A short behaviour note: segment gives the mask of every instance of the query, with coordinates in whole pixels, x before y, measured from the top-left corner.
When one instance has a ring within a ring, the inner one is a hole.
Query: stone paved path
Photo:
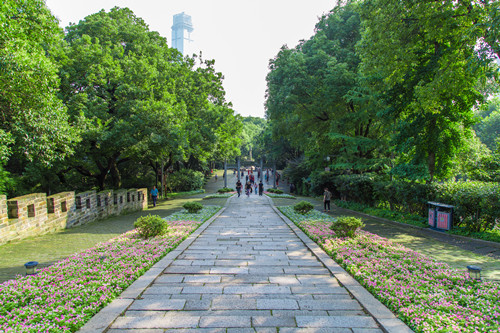
[[[228,203],[226,210],[204,229],[190,245],[177,251],[175,258],[167,259],[165,267],[156,266],[157,273],[153,283],[139,281],[125,292],[106,316],[106,310],[83,328],[82,332],[102,332],[108,324],[101,324],[107,320],[111,323],[108,333],[213,332],[278,332],[282,333],[303,332],[404,332],[411,331],[373,298],[367,297],[367,292],[334,263],[334,270],[344,277],[342,283],[353,286],[350,290],[346,289],[332,273],[332,263],[328,269],[275,211],[267,197],[233,197]],[[127,297],[127,292],[136,293],[139,297]],[[101,329],[96,329],[96,322],[100,322]],[[367,305],[375,316],[368,314]],[[351,293],[358,294],[357,299],[352,297]],[[118,314],[113,318],[112,312]],[[378,313],[382,319],[376,318]]]

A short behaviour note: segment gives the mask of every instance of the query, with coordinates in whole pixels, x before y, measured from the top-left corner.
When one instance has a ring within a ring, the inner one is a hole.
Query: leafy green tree
[[[256,155],[254,154],[254,150],[257,146],[259,137],[262,133],[266,125],[266,120],[262,118],[249,116],[251,117],[245,117],[242,119],[243,123],[241,151],[242,156],[246,156],[249,160],[253,160]]]
[[[69,124],[66,109],[57,96],[59,81],[57,74],[58,67],[53,58],[60,48],[63,35],[57,20],[50,12],[42,0],[23,1],[5,0],[0,3],[0,163],[6,163],[12,155],[17,162],[6,167],[13,172],[20,173],[28,163],[35,161],[46,166],[64,159],[72,153],[74,143],[78,138],[78,134]]]
[[[333,8],[330,14],[323,17],[316,26],[316,33],[311,39],[301,42],[294,50],[283,47],[275,59],[270,62],[270,72],[267,78],[268,83],[267,100],[267,117],[272,122],[273,134],[277,137],[283,136],[305,153],[307,159],[315,162],[316,167],[322,168],[329,164],[335,168],[360,172],[382,169],[387,148],[384,142],[385,133],[383,125],[377,118],[378,103],[369,90],[361,85],[363,79],[358,72],[360,60],[355,47],[361,38],[358,6],[354,1]],[[327,157],[331,157],[331,163],[327,161]]]
[[[490,65],[494,54],[498,52],[498,36],[499,26],[492,23],[498,20],[498,1],[458,2],[449,0],[437,2],[407,0],[401,1],[379,0],[367,0],[362,3],[363,37],[358,47],[362,62],[362,72],[365,77],[379,80],[378,91],[388,107],[381,114],[394,127],[393,140],[397,154],[394,173],[407,178],[425,179],[429,181],[448,176],[453,159],[465,138],[470,137],[470,129],[473,124],[472,107],[482,102],[483,97],[477,89],[479,81],[495,75]]]
[[[78,24],[67,28],[66,40],[68,44],[65,55],[61,60],[62,95],[69,108],[72,121],[82,129],[82,142],[77,153],[68,166],[87,177],[94,178],[98,187],[102,188],[109,183],[114,187],[121,187],[121,170],[132,163],[149,164],[157,175],[169,168],[185,168],[201,169],[211,157],[217,154],[234,154],[239,144],[233,140],[239,129],[234,113],[224,99],[225,94],[222,85],[222,75],[214,70],[214,61],[183,57],[177,50],[168,47],[166,40],[156,32],[149,31],[147,24],[126,8],[113,8],[109,13],[104,11],[88,16]]]
[[[474,128],[477,135],[486,146],[491,150],[496,150],[496,141],[500,136],[500,98],[496,97],[481,107],[478,111],[478,115],[480,119],[478,123]]]
[[[77,153],[68,165],[87,177],[95,178],[97,187],[104,188],[106,179],[110,176],[112,186],[118,187],[122,184],[119,166],[139,156],[150,148],[172,149],[173,146],[183,146],[186,139],[181,135],[182,123],[188,117],[186,107],[176,101],[177,97],[173,91],[176,76],[187,70],[180,54],[167,46],[166,40],[155,32],[151,32],[144,21],[136,16],[128,9],[113,8],[108,14],[104,11],[88,16],[78,24],[69,26],[65,38],[68,44],[64,56],[61,60],[62,66],[60,74],[62,79],[61,90],[63,99],[67,105],[73,122],[82,129],[82,140]]]

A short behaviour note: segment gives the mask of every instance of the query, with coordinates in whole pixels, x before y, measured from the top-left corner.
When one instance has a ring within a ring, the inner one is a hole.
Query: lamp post
[[[227,161],[225,158],[224,163],[224,188],[227,188]]]
[[[276,172],[277,174],[276,166],[276,162],[274,162],[273,165],[273,171],[274,169],[273,176],[273,189],[276,189],[277,188],[276,183]]]
[[[470,265],[468,266],[467,267],[468,273],[470,278],[475,280],[477,281],[481,281],[481,270],[483,270],[479,267],[474,265]]]
[[[31,275],[35,275],[37,274],[37,270],[36,268],[38,264],[38,262],[36,261],[31,261],[24,264],[24,265],[26,269],[26,276]]]
[[[237,172],[237,180],[240,180],[240,156],[238,156],[237,165],[238,163]]]

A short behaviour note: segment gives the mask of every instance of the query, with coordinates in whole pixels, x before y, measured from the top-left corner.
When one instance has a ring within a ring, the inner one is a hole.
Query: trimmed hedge
[[[434,183],[428,184],[395,180],[391,181],[375,175],[336,175],[330,172],[321,172],[311,175],[312,185],[311,189],[315,194],[320,195],[325,187],[330,188],[334,198],[345,201],[354,202],[373,207],[384,208],[427,217],[428,211],[427,202],[432,201],[440,202],[455,206],[454,213],[454,225],[466,228],[470,232],[492,230],[500,223],[500,185],[496,183],[478,182],[450,182],[439,184]]]
[[[184,169],[179,171],[175,172],[167,177],[167,184],[168,188],[174,192],[184,192],[198,190],[202,188],[204,184],[204,177],[201,172],[188,169]]]

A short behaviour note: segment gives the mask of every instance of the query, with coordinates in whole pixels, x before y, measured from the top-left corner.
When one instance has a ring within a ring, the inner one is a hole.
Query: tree
[[[479,123],[474,127],[477,135],[486,146],[491,150],[496,150],[496,141],[500,136],[500,98],[496,97],[483,106],[478,112],[480,119]]]
[[[72,121],[82,129],[82,141],[78,149],[78,154],[69,162],[69,166],[85,176],[95,178],[97,187],[104,188],[106,179],[111,175],[112,187],[120,187],[121,181],[119,166],[152,147],[168,149],[175,145],[182,146],[185,139],[180,133],[183,121],[188,117],[185,107],[176,101],[177,97],[173,91],[175,75],[182,75],[186,67],[180,54],[167,46],[166,40],[157,33],[149,31],[144,21],[136,16],[128,9],[113,8],[108,14],[104,11],[88,16],[78,24],[69,26],[65,38],[68,44],[64,57],[60,59],[62,66],[60,74],[62,79],[61,87],[62,97],[68,107]]]
[[[242,139],[241,148],[241,152],[242,156],[247,156],[249,160],[253,160],[256,155],[254,153],[254,148],[256,148],[257,144],[258,137],[262,134],[266,125],[266,120],[262,118],[249,116],[251,117],[245,117],[242,119],[243,123]]]
[[[63,34],[56,19],[41,0],[25,1],[6,0],[0,3],[0,163],[6,163],[11,156],[16,157],[7,168],[13,172],[21,173],[27,163],[35,162],[47,166],[72,154],[74,142],[78,140],[78,134],[69,124],[66,109],[57,96],[59,81],[57,74],[58,67],[53,58],[61,46]]]
[[[86,177],[94,178],[98,187],[102,189],[108,182],[113,187],[121,187],[121,167],[133,163],[148,164],[157,175],[171,167],[201,169],[214,154],[235,154],[234,150],[224,144],[239,146],[233,139],[239,128],[234,113],[224,99],[225,94],[222,85],[222,74],[215,71],[213,60],[183,57],[177,50],[168,47],[166,39],[151,31],[143,20],[135,16],[129,9],[115,7],[108,13],[104,11],[88,16],[78,24],[67,27],[65,57],[61,58],[62,96],[68,106],[72,121],[82,129],[82,141],[77,154],[69,163],[69,169],[76,170]]]
[[[367,87],[362,86],[363,79],[358,72],[360,60],[355,48],[360,38],[360,18],[358,12],[358,5],[353,1],[335,8],[318,22],[315,35],[311,39],[301,42],[294,50],[283,47],[275,59],[270,61],[270,72],[267,78],[268,83],[267,100],[267,117],[271,122],[275,137],[283,136],[288,139],[292,145],[304,151],[307,159],[313,161],[317,168],[323,168],[328,164],[327,157],[333,156],[331,166],[337,168],[354,172],[362,172],[380,170],[386,155],[384,139],[385,134],[383,124],[377,119],[378,103]]]
[[[362,72],[365,77],[378,78],[384,83],[379,85],[379,92],[388,106],[382,114],[388,123],[394,125],[393,141],[397,154],[397,167],[392,171],[400,176],[425,179],[430,182],[437,177],[447,177],[452,161],[466,137],[470,137],[470,129],[473,124],[472,107],[482,102],[483,98],[477,88],[478,82],[494,75],[490,65],[493,53],[498,53],[498,25],[493,25],[493,13],[498,13],[498,1],[469,2],[445,1],[437,2],[374,0],[362,2],[363,36],[358,48],[362,61]]]

